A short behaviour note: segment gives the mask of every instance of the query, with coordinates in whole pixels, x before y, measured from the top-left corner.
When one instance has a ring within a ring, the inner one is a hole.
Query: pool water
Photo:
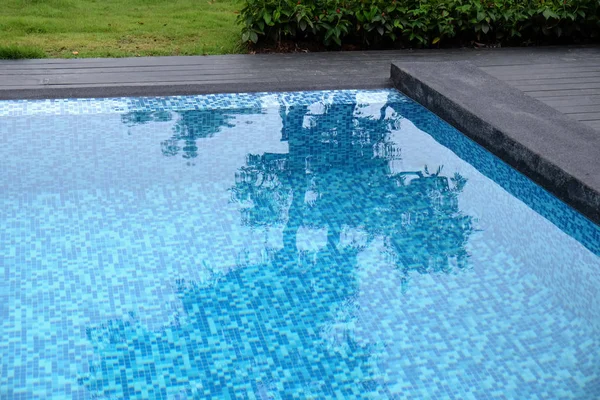
[[[177,399],[200,398],[595,399],[600,398],[600,229],[426,110],[394,90],[240,94],[181,97],[93,99],[0,102],[0,399]]]

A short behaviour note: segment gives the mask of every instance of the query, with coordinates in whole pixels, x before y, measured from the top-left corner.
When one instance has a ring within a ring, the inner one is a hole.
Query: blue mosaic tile
[[[600,390],[600,228],[409,99],[394,90],[238,94],[149,98],[80,99],[0,102],[0,399],[10,399],[371,398],[410,399],[598,399]]]
[[[202,110],[260,109],[264,107],[276,107],[280,105],[308,105],[316,103],[329,104],[335,99],[337,104],[351,104],[355,102],[356,94],[360,92],[366,102],[388,101],[388,97],[395,102],[405,102],[410,100],[399,93],[391,93],[386,90],[359,91],[355,90],[333,90],[327,91],[287,92],[282,93],[276,92],[217,94],[189,96],[100,98],[29,100],[12,100],[0,101],[0,116],[62,115],[111,114],[120,113],[124,114],[134,112],[164,112]]]

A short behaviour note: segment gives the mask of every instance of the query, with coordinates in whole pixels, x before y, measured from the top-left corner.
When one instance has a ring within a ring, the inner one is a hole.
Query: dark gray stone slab
[[[425,106],[464,133],[491,151],[516,169],[522,172],[594,221],[600,224],[600,136],[597,131],[558,112],[554,109],[495,78],[469,62],[397,62],[392,65],[391,75],[395,87]]]

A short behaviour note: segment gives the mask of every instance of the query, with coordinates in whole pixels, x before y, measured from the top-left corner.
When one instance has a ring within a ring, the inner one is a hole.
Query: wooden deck
[[[377,52],[344,52],[266,55],[242,55],[198,57],[162,57],[111,59],[103,59],[0,61],[0,99],[64,97],[98,97],[132,95],[154,95],[252,91],[300,90],[346,88],[369,88],[389,86],[390,62],[396,60],[435,61],[468,60],[490,74],[542,101],[559,111],[600,131],[600,47],[550,47],[477,50],[460,49],[454,50],[393,51]]]

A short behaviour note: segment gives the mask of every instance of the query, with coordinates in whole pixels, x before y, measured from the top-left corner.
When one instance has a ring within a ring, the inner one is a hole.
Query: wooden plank
[[[585,72],[591,70],[597,70],[600,61],[594,60],[595,61],[577,62],[559,62],[544,64],[516,65],[494,66],[481,66],[482,70],[492,75],[498,74],[502,75],[519,74],[536,72],[537,73],[542,74],[550,72],[561,72],[565,73],[574,72]]]
[[[126,74],[165,73],[176,74],[189,72],[190,73],[240,73],[250,69],[244,65],[211,65],[202,67],[197,65],[184,65],[182,66],[172,66],[167,68],[162,66],[111,67],[70,68],[37,69],[23,70],[8,70],[0,71],[0,78],[10,76],[35,75],[88,74],[100,74],[104,73],[111,74],[115,73]],[[297,71],[301,67],[315,67],[313,63],[303,63],[294,64],[290,63],[276,65],[277,70]],[[253,70],[263,67],[275,67],[273,64],[254,65]],[[320,69],[329,67],[330,69],[341,64],[332,64],[331,66],[319,64]],[[365,65],[373,66],[381,64],[373,63],[359,63],[360,66]],[[351,65],[356,65],[356,63],[351,63]]]
[[[115,72],[115,71],[128,72],[160,71],[164,72],[194,70],[200,71],[207,70],[246,70],[263,68],[273,70],[284,68],[299,70],[304,67],[313,68],[317,67],[326,68],[351,68],[358,65],[369,66],[385,66],[389,67],[391,60],[377,61],[369,60],[359,61],[347,60],[335,61],[331,60],[316,63],[310,60],[299,60],[298,62],[277,60],[279,62],[262,61],[258,60],[251,63],[215,63],[205,64],[159,65],[141,65],[131,66],[127,65],[99,66],[94,65],[90,66],[77,65],[72,67],[66,66],[55,67],[49,66],[29,68],[0,69],[0,76],[5,75],[14,75],[33,74],[40,72],[47,74],[60,74],[66,71],[76,73]]]
[[[32,65],[4,64],[0,59],[0,70],[3,71],[13,72],[21,70],[31,70],[42,69],[46,70],[59,69],[72,69],[109,68],[142,68],[157,67],[161,68],[189,66],[190,67],[196,66],[205,68],[211,66],[247,66],[249,67],[257,65],[296,65],[302,63],[314,65],[316,61],[325,65],[329,64],[362,63],[376,63],[387,62],[395,58],[391,56],[380,58],[370,56],[361,58],[349,57],[331,57],[315,59],[306,55],[300,55],[296,58],[286,58],[282,57],[247,55],[247,59],[230,58],[227,56],[213,56],[217,59],[206,57],[189,57],[189,59],[185,59],[180,63],[175,63],[171,57],[164,57],[164,59],[154,60],[149,60],[145,63],[141,62],[137,59],[116,59],[112,62],[103,61],[99,61],[95,63],[64,63],[36,64]]]
[[[559,111],[566,114],[579,113],[600,113],[600,104],[591,105],[587,104],[583,105],[570,105],[552,106]]]
[[[348,75],[333,77],[320,75],[312,77],[309,81],[288,79],[284,80],[275,75],[268,75],[264,74],[253,79],[226,78],[222,77],[202,79],[198,78],[194,80],[169,82],[165,80],[158,80],[147,82],[130,82],[117,85],[102,83],[60,83],[50,84],[42,86],[38,85],[30,85],[16,86],[12,89],[38,89],[42,90],[52,88],[103,88],[126,87],[165,86],[209,85],[223,83],[238,83],[243,84],[247,83],[266,82],[290,83],[294,86],[300,86],[303,84],[309,87],[325,83],[342,83],[349,88],[351,84],[358,84],[360,87],[363,82],[370,86],[367,82],[378,82],[381,87],[390,87],[389,78],[368,77],[369,78],[352,75]]]
[[[580,83],[576,82],[562,83],[558,83],[556,84],[551,81],[547,81],[539,84],[513,84],[511,85],[525,92],[534,91],[544,91],[567,90],[596,89],[600,89],[600,82],[590,83]]]
[[[555,67],[538,70],[533,70],[526,68],[515,68],[498,70],[492,71],[482,68],[485,72],[500,79],[533,79],[562,74],[564,78],[578,74],[592,73],[590,74],[599,73],[600,66],[600,62],[599,60],[597,66],[593,67],[578,67],[561,64],[557,64]]]
[[[210,65],[206,66],[192,65],[170,66],[167,68],[164,66],[144,66],[124,67],[120,66],[104,67],[95,67],[82,68],[79,66],[71,68],[66,67],[54,68],[8,69],[0,70],[0,76],[9,76],[29,75],[44,74],[48,75],[73,74],[104,73],[116,73],[114,72],[125,73],[164,72],[168,70],[169,72],[188,71],[220,71],[224,68],[231,71],[241,71],[248,68],[244,66],[235,64],[233,65]]]
[[[596,112],[594,113],[572,113],[568,114],[569,116],[570,117],[575,119],[579,121],[600,121],[600,113]]]
[[[556,96],[554,97],[545,97],[542,101],[547,104],[554,107],[565,106],[590,105],[600,105],[600,96]]]
[[[16,89],[0,91],[0,99],[16,99],[79,98],[102,97],[136,97],[180,95],[190,95],[214,93],[229,93],[275,91],[323,90],[338,89],[371,89],[391,87],[390,78],[371,77],[367,79],[338,79],[327,77],[302,81],[283,81],[273,78],[264,78],[244,81],[236,80],[229,82],[213,82],[209,81],[168,84],[154,83],[131,84],[123,85],[59,85],[43,87],[21,87]]]
[[[213,82],[220,81],[243,81],[251,79],[274,78],[290,81],[304,81],[308,78],[313,79],[320,77],[332,80],[348,80],[367,79],[373,75],[366,74],[362,71],[358,72],[347,72],[341,77],[332,71],[304,70],[295,77],[285,72],[260,72],[225,74],[214,74],[194,73],[171,75],[158,73],[148,74],[122,74],[118,73],[108,74],[89,74],[45,76],[41,75],[22,77],[1,83],[6,88],[38,85],[42,86],[63,85],[97,85],[111,86],[119,84],[143,83],[157,83],[161,84],[209,81]]]
[[[218,74],[214,75],[208,75],[200,74],[181,76],[156,75],[150,76],[145,75],[139,76],[124,76],[120,74],[99,74],[77,75],[64,75],[47,77],[41,76],[33,76],[12,81],[2,84],[7,87],[15,87],[33,85],[37,83],[41,86],[60,85],[75,85],[98,84],[108,85],[138,83],[166,83],[204,81],[219,81],[223,80],[232,81],[237,81],[262,77],[264,74],[248,73],[246,74],[222,75]]]
[[[525,93],[535,98],[542,99],[546,97],[563,96],[587,96],[591,95],[595,96],[600,95],[600,89],[593,88],[595,89],[576,89],[568,90],[560,89],[556,90],[530,91],[525,91]]]
[[[584,121],[585,124],[600,132],[600,121]]]
[[[549,85],[553,86],[557,85],[578,84],[593,84],[600,83],[600,73],[596,75],[589,77],[571,77],[565,78],[543,79],[521,79],[517,80],[509,79],[501,79],[514,86],[543,85]]]
[[[0,79],[13,79],[13,77],[38,75],[54,76],[59,75],[108,74],[136,75],[153,74],[185,75],[190,74],[237,74],[247,72],[259,72],[264,69],[269,73],[273,71],[283,72],[316,71],[323,71],[339,73],[340,69],[368,74],[376,68],[377,73],[388,72],[389,66],[387,62],[370,62],[365,62],[341,64],[337,63],[322,63],[316,64],[308,62],[276,64],[269,63],[254,65],[250,68],[244,65],[213,65],[201,67],[195,65],[166,67],[155,66],[115,68],[102,67],[84,68],[67,68],[20,70],[0,71]]]
[[[394,52],[370,52],[366,54],[362,52],[330,52],[328,53],[282,54],[240,55],[206,56],[145,57],[139,58],[104,59],[55,59],[12,61],[0,61],[0,69],[47,68],[69,68],[76,66],[80,68],[97,67],[111,67],[118,66],[122,67],[151,66],[210,65],[230,65],[235,64],[246,65],[272,63],[299,62],[303,60],[314,63],[315,61],[324,62],[356,62],[356,60],[369,61],[388,61],[402,55],[410,55],[406,53]],[[446,54],[440,54],[441,57],[446,57]]]
[[[214,69],[206,70],[160,71],[147,71],[143,72],[135,71],[114,71],[101,73],[59,74],[31,74],[0,77],[0,85],[10,87],[26,85],[78,84],[96,83],[111,84],[143,82],[184,82],[192,80],[211,80],[223,78],[244,80],[264,76],[278,76],[284,79],[304,80],[308,77],[323,76],[339,76],[339,70],[335,68],[323,68],[319,65],[311,69],[301,66],[297,69],[289,68],[282,68],[274,70],[256,69],[242,71],[238,70],[231,70],[219,71]],[[360,77],[379,76],[386,76],[388,68],[384,65],[376,67],[363,68],[360,64],[352,68],[345,69],[343,75]]]
[[[547,79],[576,78],[595,77],[600,76],[600,65],[598,68],[594,68],[588,71],[578,72],[573,72],[551,71],[542,74],[534,72],[529,72],[525,71],[520,74],[511,74],[513,73],[506,74],[496,73],[490,74],[500,79],[505,80],[519,80],[542,79]]]

